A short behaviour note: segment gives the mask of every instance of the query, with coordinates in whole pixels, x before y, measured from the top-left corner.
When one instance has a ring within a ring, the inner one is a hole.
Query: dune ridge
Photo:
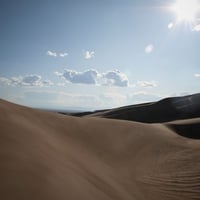
[[[196,94],[179,97],[175,97],[167,98],[161,100],[157,102],[145,103],[144,104],[132,105],[119,108],[102,111],[97,111],[89,113],[78,113],[74,115],[79,116],[97,116],[107,118],[118,119],[148,123],[161,123],[176,120],[192,118],[200,117],[200,93]]]
[[[190,200],[197,200],[200,196],[200,140],[190,135],[190,131],[195,123],[194,133],[196,136],[199,129],[200,117],[175,121],[171,120],[165,123],[159,123],[149,124],[140,122],[101,118],[97,116],[74,117],[28,108],[4,101],[0,100],[0,189],[0,197],[5,200],[18,199],[46,199],[50,200],[57,199],[64,200],[68,199],[107,200]],[[182,137],[177,126],[190,126],[187,131],[187,137]]]

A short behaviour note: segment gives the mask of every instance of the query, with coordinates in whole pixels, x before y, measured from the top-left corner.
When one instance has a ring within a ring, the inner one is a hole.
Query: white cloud
[[[112,85],[121,87],[125,87],[129,86],[129,81],[126,75],[117,70],[113,71],[109,71],[105,73],[104,72],[101,76],[103,77],[104,83],[106,85]]]
[[[65,78],[66,81],[77,84],[96,84],[97,76],[98,78],[98,73],[97,71],[92,69],[81,72],[78,72],[74,70],[65,69],[63,73],[55,72],[55,74],[61,77]]]
[[[137,84],[138,86],[143,87],[150,87],[151,88],[152,87],[156,87],[157,85],[158,84],[154,81],[138,81]]]
[[[195,75],[194,73],[194,77],[200,78],[200,74],[196,73]]]
[[[54,51],[49,50],[45,53],[49,56],[54,57],[58,57],[58,56],[63,58],[69,55],[68,54],[67,52],[59,53],[58,53]]]
[[[94,57],[95,52],[93,51],[86,51],[84,54],[84,58],[86,59],[90,59]]]
[[[168,25],[168,29],[172,29],[174,26],[174,25],[171,21]]]
[[[152,53],[152,52],[154,49],[154,45],[152,44],[150,44],[145,47],[145,52],[148,54]]]
[[[52,51],[48,50],[46,54],[49,56],[56,57],[57,57],[57,53]]]
[[[60,53],[59,55],[60,57],[64,57],[68,56],[68,53]]]
[[[42,86],[49,86],[54,85],[52,81],[48,80],[43,80],[42,82]]]
[[[59,72],[58,73],[57,71],[53,73],[58,76],[62,76],[64,74]]]
[[[10,85],[11,84],[11,80],[9,80],[9,79],[4,77],[0,77],[0,86]]]
[[[23,77],[20,79],[19,80],[22,85],[27,86],[37,86],[41,85],[41,76],[37,75],[28,75],[24,77]]]
[[[63,73],[57,72],[55,72],[55,74],[63,78],[67,81],[71,83],[78,84],[90,84],[97,85],[112,86],[125,87],[129,86],[129,81],[126,75],[117,70],[105,72],[106,73],[99,73],[97,70],[91,69],[81,72],[80,72],[73,70],[65,69]]]
[[[200,24],[197,24],[197,26],[196,24],[192,30],[193,31],[200,32]]]
[[[3,77],[0,77],[0,85],[2,86],[4,85],[19,86],[49,86],[54,84],[49,80],[42,80],[42,77],[38,75],[27,75],[23,77],[22,76],[16,77],[7,78]]]

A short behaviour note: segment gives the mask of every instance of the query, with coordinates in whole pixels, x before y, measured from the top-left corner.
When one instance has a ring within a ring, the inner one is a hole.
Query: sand
[[[95,116],[90,115],[82,117],[77,117],[69,116],[28,108],[1,100],[0,101],[0,199],[5,200],[83,200],[187,200],[200,199],[200,143],[199,136],[200,116],[186,119],[170,120],[164,122],[154,123],[148,123],[125,120],[103,118],[103,115]]]

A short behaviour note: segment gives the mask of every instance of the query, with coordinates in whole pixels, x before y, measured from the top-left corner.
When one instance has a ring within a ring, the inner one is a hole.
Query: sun
[[[176,2],[171,6],[171,10],[176,13],[177,18],[177,22],[193,22],[195,20],[196,16],[200,9],[200,5],[198,1],[199,0],[176,0]]]

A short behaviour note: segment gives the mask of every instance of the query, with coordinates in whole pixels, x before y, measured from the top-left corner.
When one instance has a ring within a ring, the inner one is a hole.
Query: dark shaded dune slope
[[[142,104],[118,108],[103,112],[99,112],[92,114],[89,115],[94,116],[98,116],[107,118],[118,119],[134,121],[149,123],[159,123],[176,120],[200,117],[200,94],[196,94],[192,95],[180,97],[177,97],[167,98],[154,103]]]
[[[193,139],[200,139],[200,125],[199,120],[200,118],[195,118],[197,119],[186,120],[182,120],[170,122],[166,124],[168,127],[178,134],[185,137]]]
[[[83,118],[67,116],[28,108],[16,105],[0,100],[0,199],[7,200],[20,200],[24,199],[33,200],[53,200],[57,199],[62,200],[84,200],[168,200],[198,200],[200,196],[200,140],[194,140],[179,136],[170,126],[177,125],[200,124],[200,118],[172,122],[164,124],[150,124],[119,120],[107,119],[96,117]]]

